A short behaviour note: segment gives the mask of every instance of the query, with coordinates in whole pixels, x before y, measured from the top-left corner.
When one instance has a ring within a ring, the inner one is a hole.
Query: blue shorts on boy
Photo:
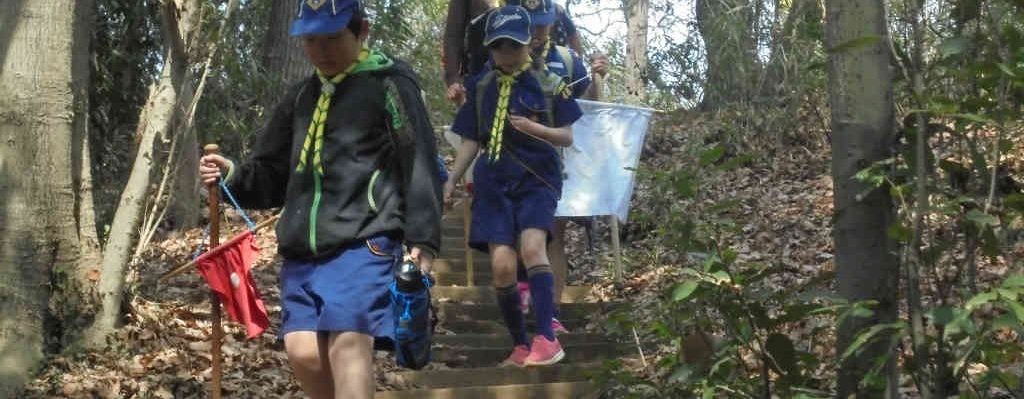
[[[396,266],[402,259],[402,247],[399,241],[385,236],[376,236],[370,239],[352,244],[342,250],[338,255],[318,261],[285,260],[280,272],[280,280],[282,304],[282,324],[279,337],[294,331],[336,331],[356,332],[371,335],[377,340],[376,345],[387,347],[394,341],[395,321],[392,312],[389,286],[394,280],[393,273]]]
[[[529,227],[550,231],[554,220],[554,212],[561,193],[562,181],[561,161],[558,152],[551,144],[516,130],[506,123],[500,156],[495,160],[485,153],[476,164],[474,171],[474,199],[470,238],[470,245],[477,249],[487,251],[487,244],[515,245],[521,232]],[[521,73],[513,86],[509,101],[509,115],[524,116],[548,126],[562,127],[570,125],[582,116],[582,111],[572,98],[559,94],[552,100],[554,121],[548,121],[547,100],[537,79],[530,73]],[[482,108],[478,113],[475,102],[477,83],[485,74],[467,80],[467,103],[459,110],[451,129],[460,136],[480,143],[482,149],[487,147],[498,98],[497,78],[484,88]]]

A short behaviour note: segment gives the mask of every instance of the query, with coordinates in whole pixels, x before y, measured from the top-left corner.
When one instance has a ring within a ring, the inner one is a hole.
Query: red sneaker
[[[565,354],[558,340],[550,341],[541,335],[534,336],[534,338],[529,355],[525,360],[525,366],[543,366],[555,364],[564,358]]]
[[[555,333],[562,334],[568,334],[569,332],[565,326],[557,319],[556,318],[552,318],[552,328]]]
[[[523,315],[528,314],[531,302],[531,297],[529,285],[527,282],[519,282],[517,287],[520,295],[520,309]]]
[[[526,358],[530,355],[530,350],[524,345],[515,346],[511,354],[505,360],[501,362],[499,366],[504,367],[510,366],[519,367],[524,367],[525,362]]]

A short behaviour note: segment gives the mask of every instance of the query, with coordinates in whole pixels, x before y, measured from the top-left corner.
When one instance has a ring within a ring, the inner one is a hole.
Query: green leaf
[[[1009,208],[1020,213],[1024,214],[1024,195],[1018,193],[1014,193],[1009,195],[1004,198],[1004,204]]]
[[[1013,314],[1019,322],[1024,323],[1024,305],[1019,302],[1014,300],[1015,301],[1008,301],[1007,304]]]
[[[954,114],[951,116],[961,119],[981,124],[989,124],[993,123],[992,119],[988,118],[984,116],[972,113],[960,113],[958,114]]]
[[[985,213],[977,209],[973,209],[967,213],[966,218],[970,221],[974,223],[979,227],[993,226],[997,226],[999,224],[999,220],[994,216]]]
[[[891,225],[890,226],[887,233],[889,237],[898,242],[909,242],[912,237],[912,230],[898,222]]]
[[[700,156],[699,163],[701,167],[705,167],[710,165],[716,162],[724,156],[725,152],[725,148],[721,145],[717,145],[704,152]]]
[[[766,342],[766,348],[768,352],[774,360],[773,368],[778,367],[777,372],[788,374],[794,374],[798,373],[796,358],[796,351],[792,342],[788,336],[777,333],[770,334]]]
[[[840,53],[873,45],[881,40],[883,36],[877,35],[866,35],[840,44],[828,50],[829,53]]]
[[[1016,302],[1019,295],[1018,291],[1002,288],[996,288],[995,291],[999,294],[1000,298],[1004,300],[1010,302]]]
[[[1009,277],[1004,280],[1001,286],[1005,288],[1024,288],[1024,275],[1017,274]]]
[[[901,321],[895,323],[877,324],[864,331],[857,335],[853,342],[848,346],[838,361],[843,362],[854,354],[860,352],[868,343],[873,341],[875,338],[888,330],[895,330],[897,333],[904,329],[904,325]]]
[[[690,378],[693,373],[693,369],[687,364],[683,364],[676,368],[672,375],[670,376],[669,381],[679,384],[684,384],[689,381]]]
[[[955,317],[957,309],[947,306],[932,308],[925,314],[935,325],[942,326],[946,325],[953,321]]]
[[[985,227],[981,235],[981,246],[984,254],[991,258],[997,257],[1000,253],[1000,240],[996,235],[992,227]]]
[[[718,170],[725,171],[729,171],[733,170],[750,162],[753,158],[750,154],[743,154],[730,158],[716,167]]]
[[[728,273],[720,270],[715,272],[711,275],[714,279],[716,284],[720,285],[724,283],[728,283],[732,281]]]
[[[1003,63],[996,63],[997,66],[1003,73],[1012,78],[1016,78],[1017,74],[1007,65]]]
[[[998,294],[994,292],[982,292],[969,299],[963,307],[969,311],[972,311],[983,305],[995,300],[998,298]]]
[[[673,291],[673,301],[678,302],[685,300],[691,296],[696,290],[699,286],[699,282],[694,280],[690,280],[680,284],[678,284]]]

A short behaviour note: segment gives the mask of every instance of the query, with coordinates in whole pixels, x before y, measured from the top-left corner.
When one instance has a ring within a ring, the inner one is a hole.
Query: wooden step
[[[526,368],[512,367],[495,367],[398,372],[390,376],[400,386],[414,386],[420,388],[453,388],[475,386],[521,385],[584,381],[588,379],[588,375],[600,369],[601,363],[563,364],[559,363],[551,366]]]
[[[377,392],[374,399],[588,399],[597,398],[598,391],[595,385],[589,382],[577,381],[546,384],[513,385],[491,386],[473,386],[469,387]]]
[[[435,259],[432,265],[432,273],[438,273],[453,272],[464,273],[466,269],[465,257],[454,258],[446,257]],[[491,268],[489,255],[478,253],[474,255],[473,265],[475,273],[483,272],[490,273]]]
[[[455,334],[463,334],[467,333],[478,334],[494,334],[503,333],[507,331],[500,314],[483,319],[449,319],[441,321],[438,326]],[[584,327],[588,322],[584,319],[559,319],[565,327],[577,329]],[[523,317],[528,331],[536,331],[536,323],[534,315],[530,314]]]
[[[479,334],[474,334],[466,333],[460,334],[438,335],[433,335],[433,343],[439,347],[504,347],[511,348],[513,345],[512,339],[504,329],[501,333]],[[565,334],[558,334],[558,338],[563,345],[576,345],[594,343],[611,342],[605,335],[594,333],[577,333],[572,332]]]
[[[495,289],[489,286],[460,287],[444,286],[436,286],[431,289],[432,297],[443,302],[450,301],[457,301],[455,302],[467,301],[479,304],[496,304]],[[586,301],[586,296],[590,294],[591,286],[567,286],[563,292],[562,297],[562,303],[582,303]]]
[[[437,308],[439,315],[442,319],[453,320],[471,319],[472,320],[484,320],[501,317],[500,310],[496,304],[476,304],[470,305],[455,303],[441,303]],[[572,320],[584,320],[594,315],[606,313],[622,305],[621,304],[603,303],[567,303],[560,306],[561,321]],[[532,317],[532,312],[527,317]]]
[[[482,348],[452,347],[436,348],[432,350],[432,361],[445,364],[451,367],[461,368],[474,367],[495,367],[511,353],[512,347],[506,347]],[[567,364],[598,362],[605,359],[614,358],[634,353],[635,349],[632,345],[616,343],[606,343],[588,343],[572,345],[564,344],[565,358],[560,362]]]

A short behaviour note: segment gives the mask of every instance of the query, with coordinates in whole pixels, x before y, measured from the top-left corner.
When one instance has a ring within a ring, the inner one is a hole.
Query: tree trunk
[[[126,268],[131,259],[133,243],[139,228],[152,176],[154,147],[157,135],[172,130],[180,113],[191,102],[192,80],[189,76],[189,56],[187,52],[196,36],[200,25],[200,6],[198,0],[176,0],[163,4],[161,12],[162,30],[167,50],[160,80],[151,87],[149,98],[139,118],[138,134],[141,138],[132,171],[116,211],[103,257],[99,286],[102,307],[88,333],[85,344],[96,347],[104,345],[107,337],[119,324]]]
[[[623,0],[623,6],[626,16],[627,27],[626,82],[627,95],[625,100],[627,104],[641,104],[646,97],[646,82],[648,74],[648,63],[647,48],[649,5],[649,0]]]
[[[702,108],[708,110],[715,110],[731,104],[749,101],[760,70],[757,54],[757,45],[754,29],[757,23],[752,0],[698,0],[696,6],[696,18],[698,27],[705,45],[707,60],[707,69]]]
[[[887,228],[895,221],[892,200],[887,189],[877,189],[864,196],[866,185],[853,179],[857,172],[891,155],[894,133],[894,104],[886,14],[882,0],[868,1],[828,0],[826,4],[827,15],[826,42],[830,49],[849,43],[862,43],[855,45],[848,45],[830,54],[829,74],[832,115],[832,170],[835,189],[834,234],[839,295],[852,303],[874,299],[879,303],[872,317],[849,317],[839,328],[837,339],[837,353],[842,354],[859,333],[872,326],[896,321],[899,266],[895,243],[888,237]],[[861,398],[895,397],[895,362],[890,359],[882,373],[889,382],[888,390],[858,388],[858,383],[871,368],[878,357],[891,355],[887,339],[879,339],[868,345],[864,351],[851,357],[839,366],[838,398],[846,398],[852,395]]]
[[[807,60],[812,57],[815,49],[821,41],[820,30],[823,18],[823,11],[820,0],[793,0],[788,9],[780,9],[775,12],[786,11],[784,22],[775,31],[772,42],[770,59],[766,68],[766,77],[763,85],[757,92],[762,98],[775,101],[788,95],[789,88],[800,83],[801,79],[801,73],[806,67]]]
[[[277,93],[272,95],[267,95],[262,105],[267,114],[280,99],[284,92],[283,88],[309,75],[313,71],[313,67],[304,54],[298,40],[289,36],[289,30],[291,22],[295,15],[302,0],[272,0],[269,25],[262,46],[262,64],[269,81],[267,93]]]
[[[75,216],[76,197],[73,173],[73,142],[83,124],[77,123],[76,107],[85,104],[83,84],[88,82],[88,36],[90,19],[82,18],[82,12],[92,9],[92,1],[40,0],[32,1],[16,0],[0,7],[0,107],[0,209],[0,305],[0,375],[0,397],[19,397],[24,384],[43,358],[48,338],[60,334],[61,321],[54,319],[48,308],[51,294],[65,288],[54,284],[52,278],[57,271],[74,273],[79,254],[78,233]]]

